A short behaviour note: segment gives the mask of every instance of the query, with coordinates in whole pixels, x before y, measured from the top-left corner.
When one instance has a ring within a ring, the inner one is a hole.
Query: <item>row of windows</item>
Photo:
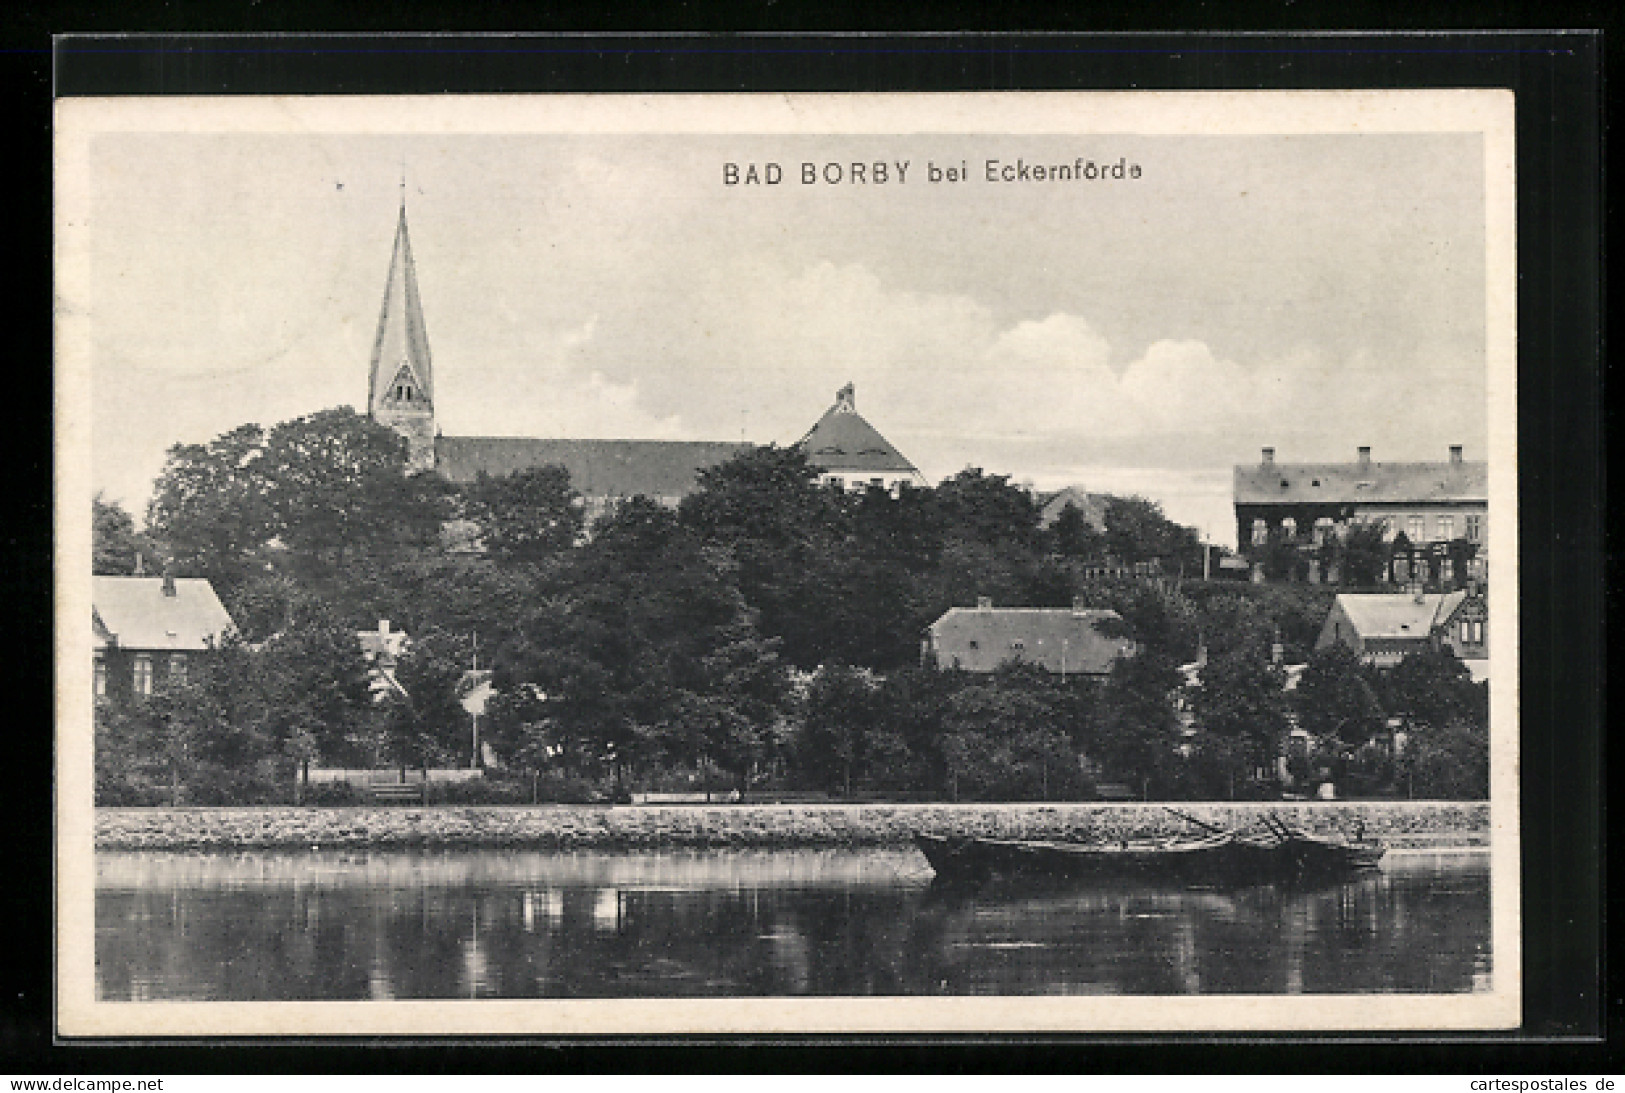
[[[1441,515],[1435,518],[1435,541],[1449,541],[1456,538],[1455,518],[1451,515]],[[1427,541],[1426,517],[1422,515],[1406,516],[1406,535],[1413,541]],[[1482,516],[1467,514],[1464,518],[1464,536],[1467,542],[1478,543],[1482,538]],[[1326,516],[1315,520],[1314,528],[1316,541],[1323,544],[1330,539],[1335,529],[1334,521]],[[1263,518],[1255,518],[1252,525],[1252,541],[1254,545],[1262,545],[1268,541],[1268,524]],[[1281,519],[1281,529],[1288,538],[1296,538],[1298,533],[1297,520],[1291,516]],[[1392,536],[1396,531],[1395,517],[1382,517],[1378,521],[1386,537]]]
[[[1459,624],[1460,640],[1462,644],[1481,645],[1484,641],[1484,620],[1461,620]]]
[[[138,653],[132,660],[132,692],[138,695],[151,695],[154,687],[154,665],[152,655]],[[184,653],[175,653],[170,655],[168,662],[168,677],[172,684],[184,685],[187,678],[187,659]],[[107,664],[99,654],[93,663],[93,685],[95,697],[106,697],[108,684]]]

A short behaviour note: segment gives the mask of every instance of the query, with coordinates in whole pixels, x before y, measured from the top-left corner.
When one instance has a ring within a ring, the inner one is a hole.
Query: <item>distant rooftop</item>
[[[92,620],[97,647],[116,646],[128,649],[184,651],[201,650],[217,643],[233,629],[233,623],[207,578],[174,578],[174,595],[165,595],[163,577],[98,576],[93,578]]]
[[[1266,448],[1261,462],[1234,466],[1234,499],[1236,503],[1330,502],[1343,503],[1488,502],[1488,462],[1461,460],[1459,447],[1452,450],[1452,459],[1439,462],[1373,462],[1368,449],[1362,449],[1362,457],[1347,463],[1275,463],[1274,450]]]
[[[855,387],[848,383],[837,395],[836,401],[798,443],[813,465],[826,472],[917,473],[917,469],[855,410]]]

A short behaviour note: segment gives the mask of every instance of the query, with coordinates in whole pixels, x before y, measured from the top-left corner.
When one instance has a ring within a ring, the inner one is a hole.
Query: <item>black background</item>
[[[0,585],[9,609],[5,648],[13,716],[5,719],[8,844],[0,902],[13,926],[0,957],[0,1072],[26,1075],[300,1071],[912,1071],[1280,1072],[1618,1073],[1618,1059],[1601,1036],[1622,992],[1603,983],[1603,765],[1604,465],[1601,293],[1603,240],[1601,37],[1587,33],[1181,34],[1168,29],[1229,19],[1231,28],[1309,26],[1332,5],[1242,4],[1221,14],[1197,2],[1141,10],[937,9],[941,24],[1081,27],[1103,11],[1143,31],[1125,36],[977,33],[955,35],[794,33],[809,27],[918,26],[866,6],[767,7],[750,21],[777,34],[616,34],[631,27],[704,25],[688,5],[620,12],[544,12],[502,2],[465,12],[306,3],[281,6],[156,3],[79,5],[6,16],[3,65],[8,116],[8,347],[6,561]],[[1517,91],[1524,956],[1525,1027],[1515,1035],[1277,1038],[1199,1036],[1136,1040],[1038,1037],[959,1038],[952,1041],[845,1040],[576,1042],[524,1045],[504,1042],[109,1045],[54,1044],[51,1017],[51,468],[50,109],[58,95],[597,91],[1147,89],[1509,87]],[[1468,9],[1341,7],[1370,26],[1549,24],[1517,4]],[[201,27],[239,31],[334,30],[373,32],[370,36],[69,37],[52,43],[50,31],[188,30]],[[573,24],[598,33],[526,38],[379,37],[382,28],[562,30]],[[1568,18],[1596,26],[1592,10]]]

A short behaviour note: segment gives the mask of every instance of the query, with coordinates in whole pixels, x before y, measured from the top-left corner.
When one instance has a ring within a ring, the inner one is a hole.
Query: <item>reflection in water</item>
[[[954,995],[1440,992],[1490,989],[1488,858],[1481,854],[1396,855],[1378,872],[1338,886],[1301,891],[1269,886],[1232,890],[1086,884],[1043,889],[958,891],[933,885],[921,858],[911,850],[637,853],[463,852],[98,854],[97,993],[106,1000],[211,1000],[830,995]]]

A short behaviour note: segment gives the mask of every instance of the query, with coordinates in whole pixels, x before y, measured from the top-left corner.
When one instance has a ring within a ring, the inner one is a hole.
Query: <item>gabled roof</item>
[[[930,627],[933,647],[947,668],[956,660],[967,671],[990,671],[1015,657],[1056,670],[1098,675],[1108,673],[1117,657],[1133,653],[1134,643],[1126,638],[1109,636],[1099,630],[1099,623],[1122,620],[1118,613],[1110,609],[971,608],[950,608]]]
[[[849,384],[837,393],[837,400],[797,444],[805,453],[810,463],[826,472],[885,472],[918,474],[917,469],[871,425],[856,412],[853,385]]]
[[[400,208],[396,235],[371,358],[368,401],[369,411],[374,414],[379,411],[403,362],[409,365],[424,398],[432,404],[433,394],[432,363],[420,301],[408,231],[404,200]]]
[[[587,498],[604,497],[615,498],[645,495],[654,498],[682,497],[695,490],[698,474],[752,447],[744,443],[619,440],[579,440],[441,436],[435,439],[436,470],[451,483],[472,483],[481,470],[494,478],[545,465],[561,465],[569,474],[573,488]]]
[[[175,578],[175,596],[164,595],[162,577],[97,576],[93,578],[92,624],[98,648],[111,645],[134,650],[180,651],[202,650],[216,644],[235,627],[208,580],[200,578]]]
[[[1467,595],[1464,590],[1449,593],[1428,593],[1418,596],[1406,593],[1338,594],[1336,602],[1361,638],[1426,639],[1436,626],[1448,619]]]
[[[1234,501],[1238,503],[1411,503],[1488,502],[1487,462],[1464,461],[1460,462],[1394,462],[1293,464],[1263,463],[1234,466]]]
[[[1087,492],[1083,487],[1074,485],[1055,491],[1040,492],[1034,496],[1041,508],[1041,526],[1048,528],[1058,519],[1069,505],[1077,509],[1086,522],[1098,532],[1104,532],[1107,495]]]

